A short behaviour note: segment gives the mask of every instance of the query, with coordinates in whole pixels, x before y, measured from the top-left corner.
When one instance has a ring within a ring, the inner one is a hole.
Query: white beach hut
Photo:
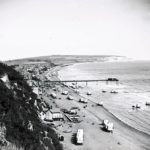
[[[54,92],[50,94],[52,98],[56,98],[57,96]]]
[[[43,120],[48,121],[53,121],[53,116],[51,112],[49,111],[47,111],[45,115],[45,119]]]
[[[68,95],[68,91],[64,91],[63,90],[62,95]]]
[[[69,100],[73,100],[74,98],[70,95],[68,95],[67,98]]]
[[[51,109],[50,111],[52,115],[53,120],[62,120],[63,119],[63,115],[60,110],[61,109],[56,108],[55,109]]]

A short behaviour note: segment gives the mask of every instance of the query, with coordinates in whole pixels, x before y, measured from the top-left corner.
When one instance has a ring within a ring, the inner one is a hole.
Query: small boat
[[[68,91],[64,91],[63,90],[62,95],[68,95]]]
[[[51,93],[50,96],[55,99],[56,97],[57,99],[57,95],[55,93]]]
[[[87,103],[87,99],[81,98],[80,97],[79,102],[83,103]]]
[[[102,93],[106,93],[107,91],[106,90],[102,90]]]
[[[73,100],[74,98],[70,95],[68,95],[67,98],[69,100]]]
[[[101,101],[96,104],[99,106],[103,106],[103,101]]]
[[[136,104],[136,108],[138,109],[142,107],[138,104]]]
[[[91,92],[87,92],[87,95],[92,95],[92,93]]]
[[[119,79],[115,78],[108,78],[107,81],[119,81]]]
[[[145,104],[146,106],[150,106],[150,102],[146,102]]]
[[[140,109],[142,107],[138,104],[134,105],[131,107],[134,109]]]
[[[111,93],[115,93],[113,94],[119,93],[117,91],[113,90],[111,91],[109,92]]]

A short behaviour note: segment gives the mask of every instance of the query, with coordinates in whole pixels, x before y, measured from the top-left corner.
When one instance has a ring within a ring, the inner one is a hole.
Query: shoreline
[[[96,109],[96,114],[95,112],[92,108],[88,108],[86,111],[90,112],[91,111],[90,115],[97,116],[97,112],[98,112],[98,114],[103,112],[103,117],[96,117],[99,118],[99,121],[105,119],[104,116],[110,119],[111,121],[112,119],[114,123],[117,128],[118,129],[114,129],[114,130],[118,130],[117,133],[118,131],[121,135],[121,132],[119,128],[120,128],[127,131],[131,132],[129,137],[129,135],[128,134],[124,133],[123,132],[123,136],[125,136],[124,140],[125,142],[128,138],[132,141],[133,139],[133,143],[132,143],[134,146],[139,145],[139,140],[141,141],[140,145],[143,145],[144,142],[144,146],[145,144],[147,148],[143,148],[146,149],[147,149],[149,145],[148,142],[149,142],[148,138],[150,138],[150,135],[145,134],[144,132],[140,131],[129,125],[125,123],[117,117],[106,108],[98,107],[99,110]],[[60,65],[62,66],[57,66],[53,68],[52,67],[52,71],[57,72],[57,76],[56,78],[60,80],[59,78],[58,71],[62,69],[62,68],[66,66],[71,66],[69,65]],[[77,95],[73,89],[69,89],[67,86],[63,86],[62,89],[67,89],[71,90],[71,93],[76,96],[77,96]],[[90,99],[88,99],[89,103],[95,104],[95,102]],[[84,96],[78,95],[78,97],[82,97]],[[115,137],[113,138],[118,138],[115,134]],[[103,148],[105,149],[105,145],[107,147],[105,144]],[[140,136],[135,138],[136,137],[133,137],[136,136]],[[78,103],[78,101],[75,102]],[[61,107],[61,106],[62,105],[58,106]],[[133,136],[132,133],[133,134],[135,135]],[[130,149],[132,148],[127,148]],[[72,63],[71,65],[73,65]],[[138,146],[137,148],[139,148]],[[114,137],[114,134],[113,135]]]

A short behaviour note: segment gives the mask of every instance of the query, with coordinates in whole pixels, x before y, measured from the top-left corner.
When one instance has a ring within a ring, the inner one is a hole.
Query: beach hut
[[[76,136],[76,143],[79,144],[83,144],[83,140],[85,140],[83,138],[84,134],[83,129],[78,129]]]
[[[73,100],[74,98],[70,95],[68,95],[67,98],[69,100]]]
[[[107,123],[104,127],[106,130],[106,131],[111,132],[113,132],[114,127],[112,122]]]
[[[96,104],[99,106],[103,106],[103,101],[101,101]]]
[[[92,95],[92,93],[91,92],[87,92],[87,95]]]
[[[45,119],[43,120],[48,121],[53,121],[53,116],[51,112],[49,111],[47,111],[45,115]]]
[[[68,91],[64,91],[63,90],[62,95],[68,95]]]
[[[77,109],[70,109],[69,113],[72,114],[77,114]]]
[[[136,104],[136,108],[138,108],[138,109],[142,107],[138,104]]]
[[[53,114],[52,115],[53,120],[62,120],[63,119],[63,115],[60,110],[59,108],[54,108],[56,109],[52,109],[49,111]]]
[[[83,103],[87,103],[87,99],[83,98],[81,98],[80,97],[79,102]]]
[[[73,89],[76,89],[76,86],[74,85],[69,86]]]
[[[55,99],[56,97],[57,99],[57,96],[54,92],[50,94],[51,97]]]

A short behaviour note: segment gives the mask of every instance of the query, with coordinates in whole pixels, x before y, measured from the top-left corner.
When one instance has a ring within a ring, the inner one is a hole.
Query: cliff
[[[0,148],[5,150],[6,149],[16,149],[11,147],[12,144],[14,147],[26,150],[35,150],[33,149],[40,150],[62,150],[62,146],[59,142],[57,135],[53,129],[52,128],[52,127],[42,123],[42,122],[39,117],[39,114],[43,111],[41,106],[42,100],[38,99],[38,104],[37,101],[37,95],[33,93],[32,89],[31,88],[20,74],[20,73],[14,70],[13,68],[2,63],[0,63]],[[36,105],[34,104],[37,103]]]

